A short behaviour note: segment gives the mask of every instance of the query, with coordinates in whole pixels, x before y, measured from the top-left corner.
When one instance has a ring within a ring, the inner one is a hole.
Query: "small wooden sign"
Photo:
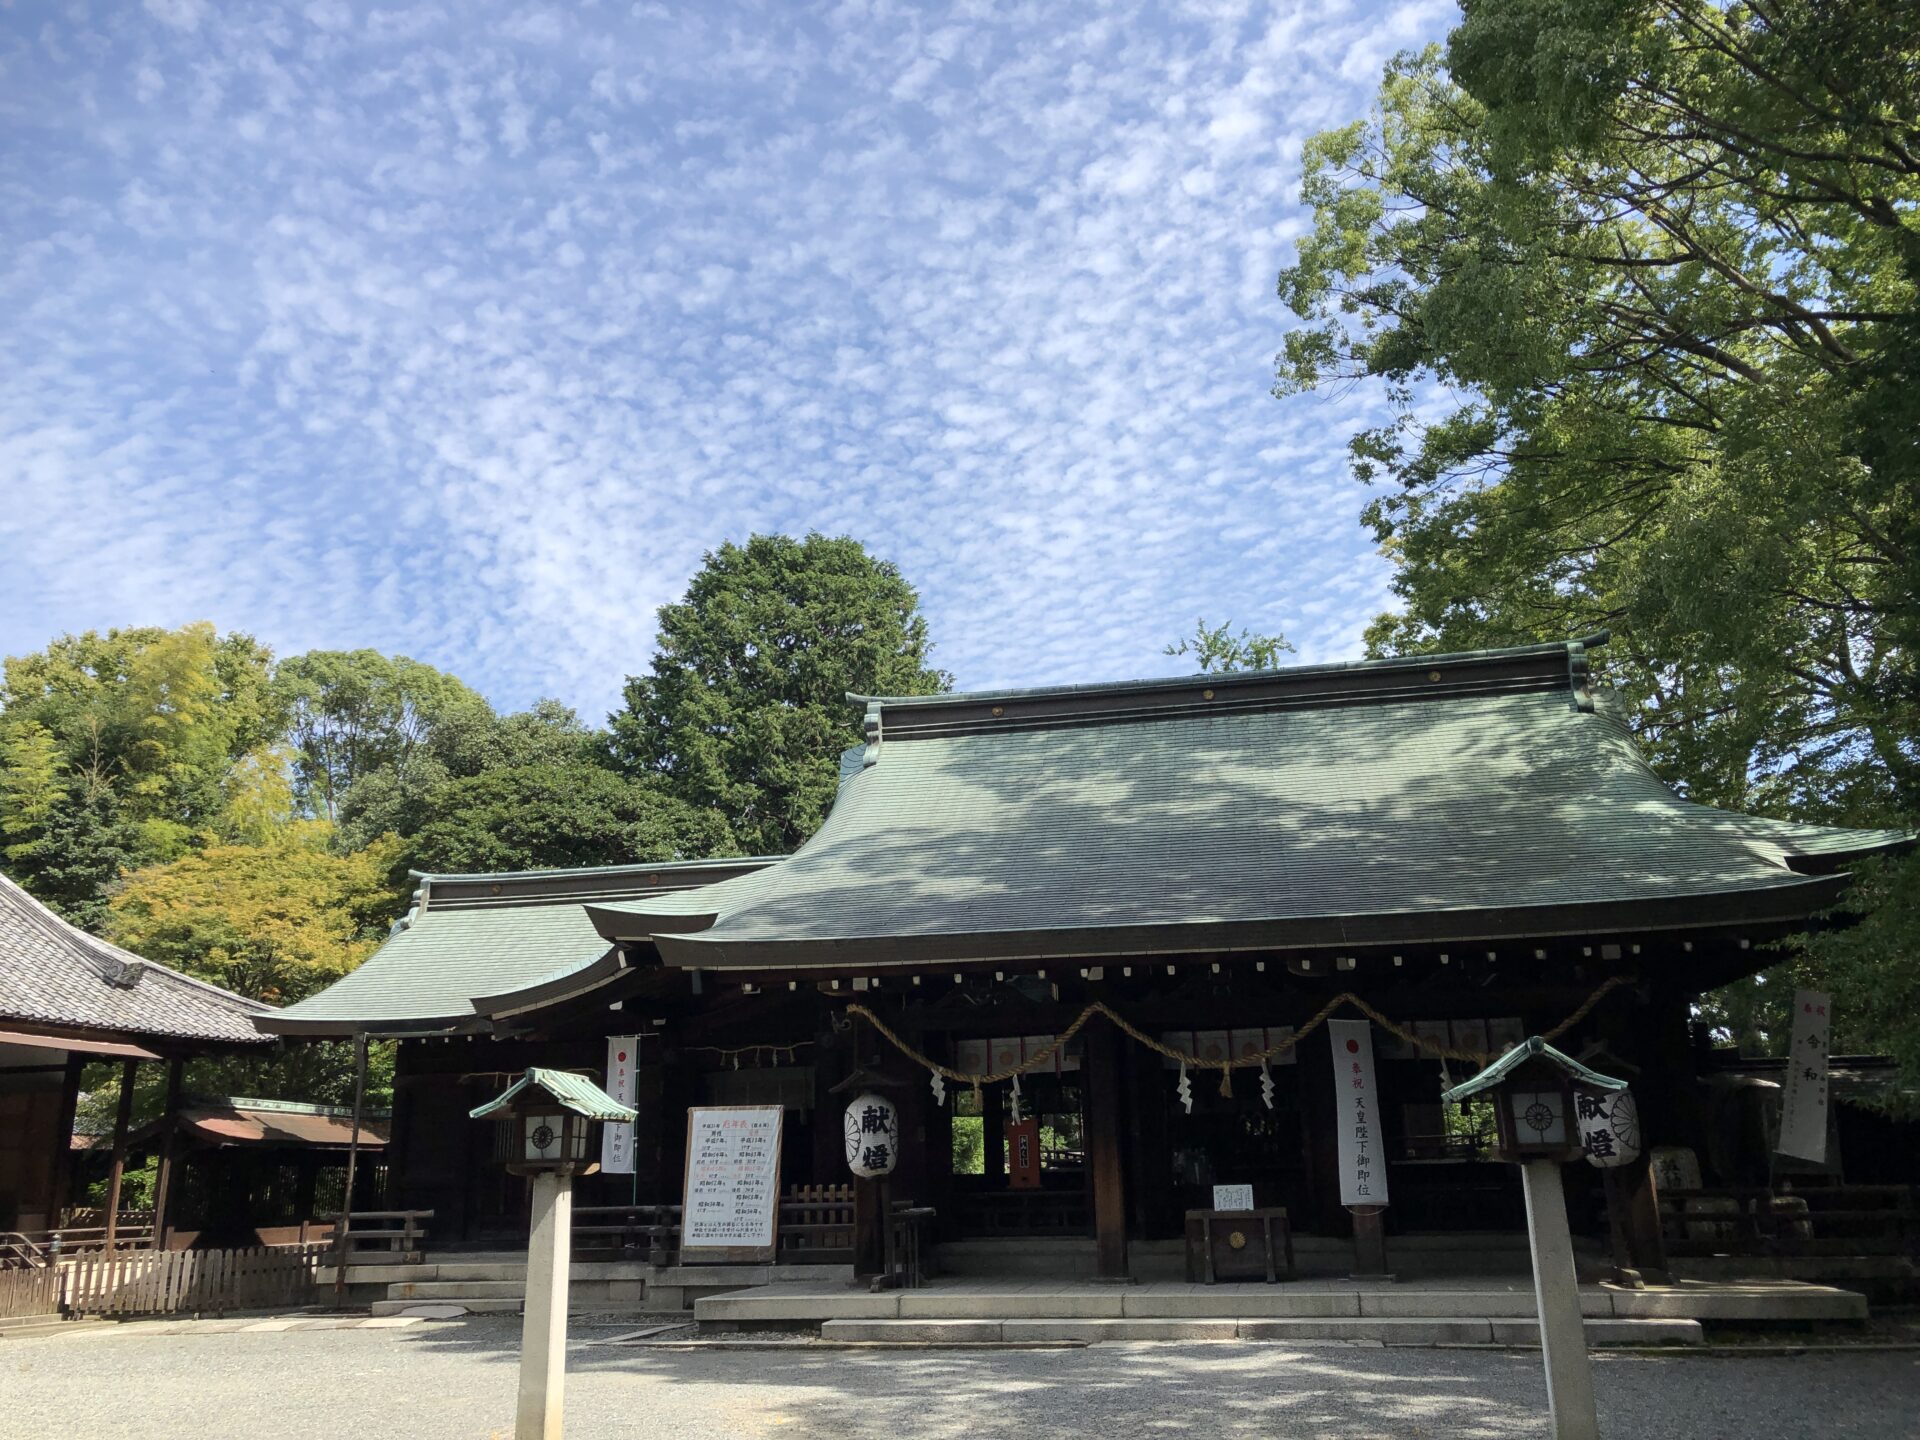
[[[682,1263],[766,1263],[776,1259],[783,1107],[742,1105],[689,1108],[680,1254]]]

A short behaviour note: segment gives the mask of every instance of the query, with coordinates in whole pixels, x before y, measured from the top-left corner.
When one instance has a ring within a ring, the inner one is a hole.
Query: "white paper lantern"
[[[868,1092],[857,1097],[847,1108],[844,1124],[847,1162],[854,1176],[865,1178],[880,1178],[892,1173],[897,1163],[899,1130],[897,1110],[892,1102],[879,1094]]]
[[[1641,1137],[1637,1106],[1629,1088],[1608,1094],[1582,1090],[1575,1091],[1575,1108],[1582,1143],[1588,1163],[1598,1168],[1614,1168],[1629,1164],[1641,1154]]]

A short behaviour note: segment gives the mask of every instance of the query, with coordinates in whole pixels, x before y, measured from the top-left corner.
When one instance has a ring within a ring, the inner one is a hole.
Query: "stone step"
[[[429,1299],[391,1299],[373,1302],[369,1310],[374,1317],[402,1315],[417,1307],[427,1307],[439,1305],[458,1306],[473,1314],[504,1313],[520,1313],[524,1307],[523,1297],[510,1297],[433,1300]]]
[[[1035,1318],[1005,1319],[850,1319],[825,1321],[820,1328],[823,1340],[868,1343],[959,1344],[1067,1342],[1095,1343],[1157,1341],[1365,1342],[1399,1346],[1458,1344],[1539,1345],[1535,1321],[1492,1317],[1413,1316],[1374,1319],[1337,1317],[1263,1319],[1208,1317],[1142,1319]],[[1696,1345],[1704,1341],[1700,1325],[1692,1320],[1589,1319],[1584,1323],[1588,1345]]]
[[[443,1300],[464,1302],[471,1299],[524,1298],[526,1285],[523,1280],[438,1280],[414,1283],[397,1283],[388,1285],[387,1298],[393,1300]]]

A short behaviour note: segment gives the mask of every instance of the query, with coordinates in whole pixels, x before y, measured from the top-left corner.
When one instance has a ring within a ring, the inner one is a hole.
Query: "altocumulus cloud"
[[[892,4],[382,6],[177,0],[94,6],[17,0],[0,11],[0,649],[17,654],[68,628],[206,617],[290,649],[370,644],[446,665],[509,705],[552,693],[597,714],[648,655],[654,607],[678,595],[705,548],[759,530],[851,532],[900,563],[923,591],[944,665],[970,686],[1165,672],[1160,647],[1201,615],[1290,633],[1310,658],[1349,655],[1386,592],[1343,460],[1366,397],[1272,401],[1269,365],[1286,322],[1272,284],[1305,220],[1296,201],[1301,141],[1363,112],[1386,57],[1444,33],[1449,3],[1184,5]]]

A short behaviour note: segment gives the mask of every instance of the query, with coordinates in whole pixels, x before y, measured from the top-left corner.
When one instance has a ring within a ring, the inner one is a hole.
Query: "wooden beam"
[[[1118,1046],[1119,1034],[1103,1016],[1086,1027],[1086,1067],[1088,1091],[1088,1136],[1096,1248],[1096,1279],[1108,1281],[1129,1281],[1123,1141],[1123,1075]]]

